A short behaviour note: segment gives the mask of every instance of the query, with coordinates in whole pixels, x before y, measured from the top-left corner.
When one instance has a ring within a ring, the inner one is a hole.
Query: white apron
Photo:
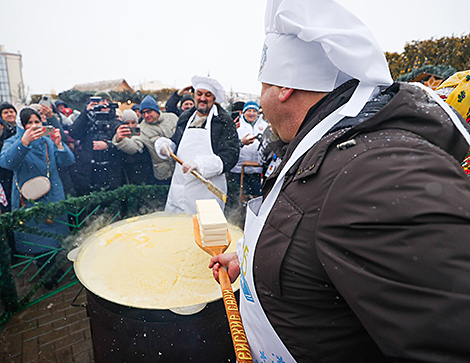
[[[207,189],[206,185],[190,173],[184,174],[181,165],[176,163],[175,170],[172,179],[166,204],[165,211],[171,213],[180,213],[197,214],[195,201],[199,199],[216,199],[223,211],[225,203]],[[211,140],[211,125],[212,117],[217,114],[217,109],[214,104],[207,118],[205,128],[189,128],[196,115],[196,110],[188,121],[178,148],[177,155],[181,160],[185,161],[194,160],[195,156],[202,156],[213,155]],[[224,174],[219,174],[221,175],[208,179],[225,193],[227,192],[226,179]]]
[[[257,295],[253,279],[253,259],[258,239],[267,218],[280,192],[286,173],[302,155],[310,149],[334,125],[343,118],[346,104],[328,116],[312,129],[299,144],[277,178],[271,191],[262,203],[262,197],[251,200],[248,204],[245,226],[245,238],[240,240],[237,246],[237,254],[240,262],[241,270],[240,278],[241,286],[240,311],[253,358],[261,362],[281,361],[286,363],[296,362],[271,325],[262,308]],[[446,104],[431,92],[423,87],[419,86],[430,94],[450,116],[458,129],[470,145],[470,136],[458,119]],[[364,105],[360,108],[357,104],[352,106],[360,110]]]

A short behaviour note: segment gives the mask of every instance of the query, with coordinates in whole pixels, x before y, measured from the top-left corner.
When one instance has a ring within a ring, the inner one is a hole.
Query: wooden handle
[[[170,156],[176,161],[180,164],[183,165],[183,161],[172,152],[170,150]]]
[[[207,183],[207,179],[206,179],[200,174],[197,171],[193,170],[192,169],[191,173],[200,180],[205,183]],[[176,161],[180,164],[183,165],[184,163],[181,159],[172,152],[170,152],[170,156]]]
[[[218,197],[219,197],[225,204],[227,200],[227,196],[223,191],[210,181],[204,178],[200,173],[195,170],[192,170],[191,173],[198,179],[205,184],[208,189]],[[170,156],[176,161],[180,164],[183,165],[184,162],[172,152],[170,152]]]
[[[222,291],[223,298],[227,316],[229,323],[233,343],[237,361],[238,363],[253,362],[250,349],[243,326],[237,303],[233,292],[228,272],[226,267],[221,266],[219,269],[219,280]]]

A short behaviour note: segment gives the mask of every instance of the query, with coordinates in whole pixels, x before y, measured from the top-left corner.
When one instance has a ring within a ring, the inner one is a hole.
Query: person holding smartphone
[[[123,125],[119,126],[113,138],[112,142],[117,148],[123,152],[123,184],[134,184],[138,185],[145,184],[149,185],[157,183],[157,181],[153,174],[152,161],[149,151],[145,144],[151,144],[146,136],[142,134],[140,127],[138,127],[138,115],[132,110],[123,110]]]
[[[42,196],[35,200],[36,202],[51,203],[66,199],[62,182],[57,168],[73,165],[74,155],[67,146],[63,143],[59,129],[55,128],[49,136],[45,136],[45,128],[41,120],[41,115],[34,109],[27,107],[20,111],[20,121],[17,125],[17,132],[15,136],[6,140],[0,155],[0,166],[13,172],[13,187],[11,197],[11,205],[13,210],[25,207],[27,208],[33,206],[34,201],[27,199],[21,191],[25,183],[37,177],[46,177],[50,184],[50,189]],[[52,238],[29,234],[24,232],[15,232],[16,250],[21,253],[39,255],[60,247],[60,243]],[[69,234],[69,228],[64,224],[56,221],[66,222],[66,216],[57,216],[48,221],[36,222],[32,219],[25,224],[30,227],[36,227],[46,232],[64,235]]]

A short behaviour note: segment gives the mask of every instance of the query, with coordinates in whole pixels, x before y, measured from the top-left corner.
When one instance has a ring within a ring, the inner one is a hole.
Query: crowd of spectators
[[[86,102],[82,110],[72,110],[61,100],[44,103],[31,104],[18,111],[11,103],[0,104],[0,178],[1,212],[5,213],[18,208],[32,206],[31,201],[23,196],[23,185],[39,176],[49,180],[50,186],[45,195],[37,197],[36,201],[49,202],[61,200],[67,197],[83,196],[95,191],[112,190],[126,184],[170,185],[175,168],[174,160],[159,156],[154,145],[159,138],[171,139],[177,129],[178,120],[187,110],[195,110],[194,89],[189,86],[173,93],[162,110],[152,96],[146,96],[142,102],[122,111],[107,92],[98,92]],[[246,103],[239,101],[225,109],[238,130],[240,152],[236,166],[222,173],[229,183],[230,207],[238,210],[239,204],[241,163],[248,160],[260,166],[246,170],[247,180],[245,195],[256,196],[261,194],[262,168],[264,164],[258,156],[266,153],[267,144],[261,147],[261,137],[268,124],[263,118],[258,103],[251,101]],[[24,253],[40,253],[45,251],[27,243],[32,238],[8,232],[11,249]],[[54,231],[59,223],[41,223],[41,229],[63,234],[67,231]],[[57,241],[47,240],[42,245],[52,247],[57,246]],[[50,134],[44,133],[48,126]]]

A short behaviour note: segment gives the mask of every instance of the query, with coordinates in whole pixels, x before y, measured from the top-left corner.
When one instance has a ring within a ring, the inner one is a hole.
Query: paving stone
[[[44,325],[35,329],[31,330],[28,331],[23,333],[22,336],[23,341],[28,341],[33,339],[37,339],[38,337],[42,335],[47,334],[52,331],[52,325],[48,324],[50,325]]]
[[[57,351],[64,349],[69,348],[73,345],[85,340],[85,336],[82,332],[78,332],[78,333],[70,335],[64,335],[62,338],[52,342],[45,342],[42,346],[41,344],[40,349],[44,349],[45,350],[47,349]]]
[[[75,359],[75,363],[88,363],[93,362],[92,355],[89,351],[78,354],[74,357]]]
[[[58,362],[61,363],[74,363],[72,351],[71,347],[68,347],[68,348],[55,351],[55,354]]]
[[[70,332],[72,333],[74,332],[83,331],[88,329],[88,330],[90,329],[90,325],[88,319],[86,320],[80,320],[72,324],[68,327]]]
[[[52,350],[47,350],[41,349],[39,352],[39,362],[50,363],[54,363],[58,362],[54,351]]]
[[[40,309],[29,312],[20,318],[24,321],[27,321],[36,320],[40,318],[50,316],[52,313],[53,312],[49,310]]]
[[[37,362],[39,359],[39,347],[37,339],[33,339],[28,341],[23,342],[22,356],[22,360],[24,363]]]
[[[47,325],[57,321],[62,320],[65,318],[65,314],[64,311],[58,311],[60,312],[54,311],[51,314],[42,316],[37,319],[38,321],[38,326],[40,327],[43,325]]]
[[[78,284],[29,307],[12,317],[0,333],[0,362],[11,363],[93,363],[92,339],[86,308],[70,306],[82,286]],[[38,291],[31,301],[38,298],[43,294],[49,292],[43,289]],[[76,303],[86,302],[86,296],[83,291]],[[23,283],[31,285],[27,276],[21,276]],[[71,280],[60,282],[63,286]]]
[[[55,342],[66,337],[67,335],[65,330],[61,330],[57,331],[50,331],[47,333],[39,336],[38,339],[40,346],[45,345],[52,342]],[[53,328],[49,329],[52,330],[52,329]]]
[[[0,341],[0,345],[2,353],[5,358],[9,358],[14,357],[21,355],[22,351],[22,340],[21,338],[17,339],[9,339],[6,337],[2,337]]]
[[[84,352],[91,350],[92,350],[92,342],[88,340],[84,340],[82,341],[77,343],[73,345],[72,344],[72,349],[74,356],[76,356],[81,353]]]

